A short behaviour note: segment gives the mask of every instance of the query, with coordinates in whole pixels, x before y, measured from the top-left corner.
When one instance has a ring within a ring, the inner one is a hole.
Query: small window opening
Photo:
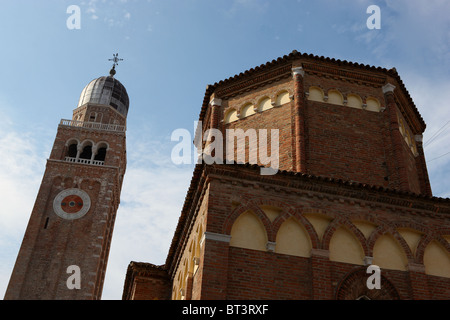
[[[47,217],[45,221],[44,228],[45,229],[47,229],[48,224],[49,220],[49,217]]]

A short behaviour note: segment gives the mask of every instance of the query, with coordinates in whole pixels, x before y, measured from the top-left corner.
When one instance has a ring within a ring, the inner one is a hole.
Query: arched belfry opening
[[[99,161],[105,161],[107,151],[108,147],[106,144],[107,143],[99,143],[97,146],[96,150],[96,154],[95,155],[94,160]]]
[[[92,145],[88,145],[84,146],[81,153],[80,154],[79,158],[81,159],[85,159],[90,160],[92,157]]]
[[[77,145],[77,143],[73,143],[69,145],[68,150],[67,156],[71,158],[76,158],[77,154],[78,143]]]

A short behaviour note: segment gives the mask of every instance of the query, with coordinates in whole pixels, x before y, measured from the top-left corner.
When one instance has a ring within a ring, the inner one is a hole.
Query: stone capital
[[[372,264],[373,258],[374,257],[366,256],[365,256],[363,260],[364,265],[367,266]]]
[[[210,100],[210,105],[213,106],[219,106],[219,108],[222,104],[222,99],[221,99],[214,97]]]
[[[268,241],[266,245],[267,251],[272,252],[276,251],[275,250],[276,244],[275,242]]]
[[[327,258],[329,258],[329,250],[313,248],[312,250],[311,248],[311,255],[313,256],[317,256]]]
[[[425,266],[423,264],[413,263],[414,262],[409,262],[407,266],[408,271],[418,272],[421,273],[425,273]]]
[[[211,240],[229,243],[231,239],[231,236],[229,235],[221,234],[210,232],[205,232],[202,237],[200,241],[200,244],[203,245],[204,241],[207,240]]]
[[[304,77],[305,73],[304,69],[301,67],[295,67],[297,68],[292,68],[292,73],[294,77],[297,75],[302,75],[300,76]]]
[[[393,93],[395,88],[396,88],[395,86],[389,83],[388,83],[382,87],[383,93],[385,94],[389,92],[392,92]]]

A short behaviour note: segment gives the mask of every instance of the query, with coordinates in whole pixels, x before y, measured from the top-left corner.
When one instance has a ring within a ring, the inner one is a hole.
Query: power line
[[[448,152],[442,155],[432,159],[426,162],[428,163],[435,160],[445,156],[449,154],[450,154],[450,152]]]
[[[442,126],[435,134],[434,133],[432,137],[430,137],[428,141],[424,143],[424,147],[428,145],[436,139],[439,135],[443,133],[444,128],[450,123],[450,121],[446,121],[448,122],[443,125],[445,126]]]

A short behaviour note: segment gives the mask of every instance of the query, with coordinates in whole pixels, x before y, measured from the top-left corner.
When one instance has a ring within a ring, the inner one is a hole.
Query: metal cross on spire
[[[114,76],[116,72],[115,70],[115,66],[119,64],[118,63],[119,61],[123,61],[123,59],[118,58],[118,53],[114,54],[113,53],[113,57],[112,59],[108,59],[109,61],[113,61],[113,65],[111,70],[110,71],[110,75],[113,76]]]

